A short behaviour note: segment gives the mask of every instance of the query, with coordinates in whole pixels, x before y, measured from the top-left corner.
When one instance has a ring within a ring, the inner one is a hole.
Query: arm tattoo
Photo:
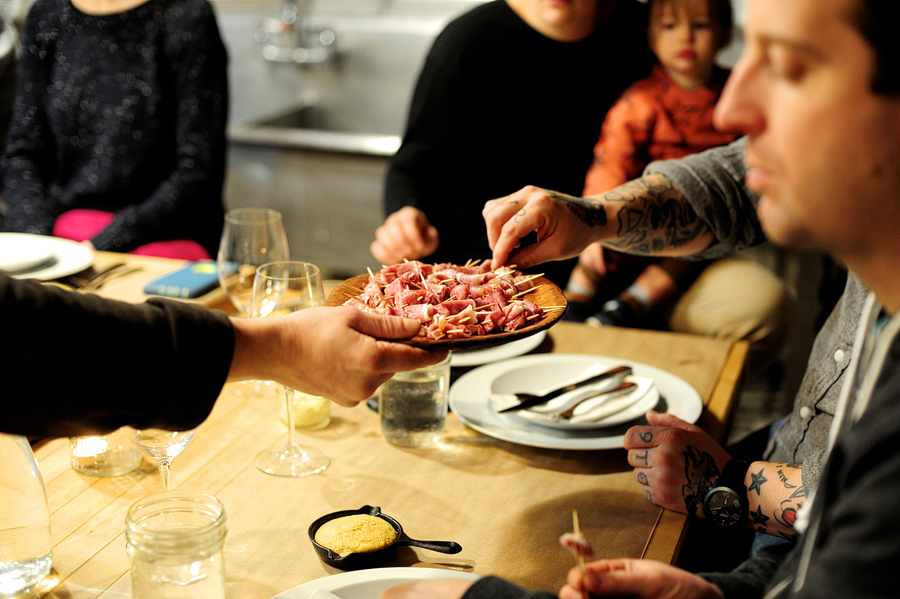
[[[654,255],[665,249],[676,248],[686,245],[708,231],[708,227],[685,200],[681,190],[661,175],[651,175],[625,184],[601,196],[608,203],[620,203],[617,214],[619,239],[605,243],[610,247],[628,253]]]
[[[787,527],[794,528],[799,509],[806,503],[807,493],[802,485],[793,485],[788,482],[787,477],[784,471],[785,468],[798,468],[798,466],[792,465],[782,464],[778,466],[776,471],[783,484],[785,489],[793,490],[789,498],[781,502],[780,506],[775,511],[774,516],[776,521]],[[795,534],[790,535],[786,533],[782,533],[785,538],[794,539],[799,535]]]
[[[750,486],[748,488],[748,493],[755,490],[759,495],[762,491],[761,486],[767,481],[763,474],[765,469],[761,469],[757,474],[751,473],[751,477],[752,481]]]
[[[590,227],[605,226],[608,221],[605,211],[598,201],[564,194],[551,190],[545,190],[554,200],[565,202],[567,207],[577,218]]]
[[[720,471],[710,454],[703,452],[689,445],[683,455],[685,459],[685,483],[682,488],[682,492],[685,502],[686,511],[689,516],[696,516],[701,508],[706,495],[709,489],[720,476]]]

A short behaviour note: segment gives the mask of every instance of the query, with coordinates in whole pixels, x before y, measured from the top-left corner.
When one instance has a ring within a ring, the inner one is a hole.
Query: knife
[[[554,390],[540,396],[536,396],[524,393],[515,394],[520,398],[524,398],[520,404],[500,410],[498,413],[507,413],[530,408],[547,402],[563,394],[584,386],[594,384],[603,380],[615,377],[624,377],[632,374],[632,368],[629,366],[619,366],[598,374]]]

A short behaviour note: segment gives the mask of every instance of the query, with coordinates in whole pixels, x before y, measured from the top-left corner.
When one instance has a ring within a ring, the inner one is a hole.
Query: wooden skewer
[[[586,569],[584,559],[580,552],[576,552],[576,561],[582,576],[582,580],[584,580],[586,576]],[[573,530],[575,534],[580,537],[581,535],[578,518],[577,510],[573,509],[572,515],[573,517]],[[587,593],[584,593],[584,596],[587,596]]]
[[[536,274],[528,277],[520,281],[515,285],[517,286],[520,284],[528,282],[537,278],[543,277],[545,273],[539,273],[541,274]]]
[[[539,285],[525,290],[523,290],[511,296],[511,299],[516,298],[520,296],[525,295],[534,291],[540,288],[541,286]]]

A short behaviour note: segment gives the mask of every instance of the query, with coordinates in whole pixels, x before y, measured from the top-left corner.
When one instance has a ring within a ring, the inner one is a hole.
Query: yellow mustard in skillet
[[[365,514],[359,514],[337,518],[324,523],[315,533],[315,541],[321,545],[330,549],[342,557],[355,553],[361,553],[381,549],[390,545],[397,539],[397,533],[393,526],[382,518]]]

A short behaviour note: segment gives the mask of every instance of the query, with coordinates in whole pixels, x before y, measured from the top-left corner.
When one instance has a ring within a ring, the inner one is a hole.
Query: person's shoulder
[[[176,26],[185,28],[206,22],[215,22],[215,15],[214,10],[209,0],[150,0],[157,3],[162,12],[158,13],[168,22]]]
[[[36,40],[42,40],[46,41],[56,37],[62,29],[61,25],[69,12],[73,10],[69,0],[36,0],[29,9],[25,18],[22,31],[22,40],[25,45],[32,43]]]
[[[504,0],[494,0],[478,6],[458,16],[449,22],[438,36],[436,40],[436,44],[450,45],[467,47],[480,41],[487,40],[503,34],[504,30],[523,25],[521,21]]]
[[[197,51],[201,47],[205,48],[222,45],[221,39],[213,7],[208,0],[151,0],[157,7],[154,13],[154,17],[166,32],[164,39],[168,50],[178,51],[193,46]]]
[[[64,14],[72,10],[71,3],[67,0],[36,0],[31,6],[28,11],[24,22],[26,27],[31,23],[38,21],[51,22],[58,22]]]

